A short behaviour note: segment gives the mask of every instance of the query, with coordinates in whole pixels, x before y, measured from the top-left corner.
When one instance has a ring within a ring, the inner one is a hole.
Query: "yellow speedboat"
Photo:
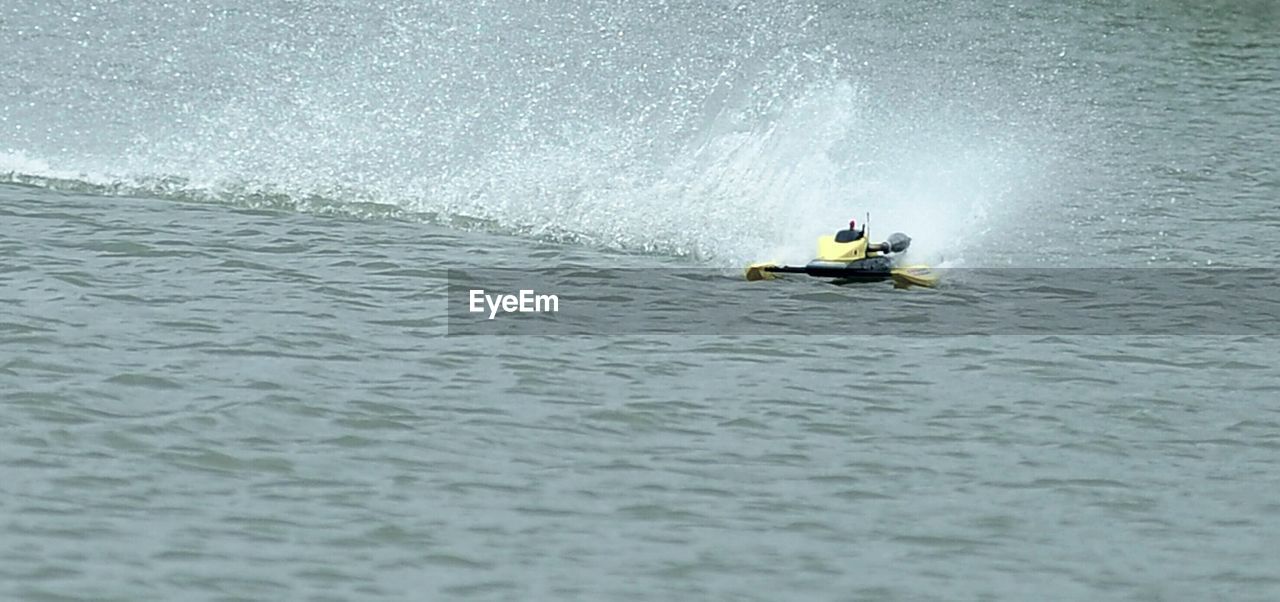
[[[938,274],[931,268],[924,265],[899,265],[899,255],[907,250],[912,239],[903,233],[894,233],[884,242],[870,243],[869,227],[858,229],[852,220],[848,229],[819,237],[817,243],[817,257],[804,266],[787,266],[769,262],[756,263],[746,267],[745,276],[748,281],[776,279],[780,274],[795,273],[824,278],[831,278],[842,283],[892,280],[897,286],[913,286],[934,287],[938,281]]]

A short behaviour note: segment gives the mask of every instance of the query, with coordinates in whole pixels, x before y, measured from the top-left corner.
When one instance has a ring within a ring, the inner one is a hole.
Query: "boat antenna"
[[[869,214],[869,210],[866,214],[866,218],[864,222],[864,231],[863,236],[869,239],[870,235],[869,228],[869,220],[870,222]]]

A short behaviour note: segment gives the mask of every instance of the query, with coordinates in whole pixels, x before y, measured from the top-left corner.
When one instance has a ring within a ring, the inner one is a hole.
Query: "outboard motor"
[[[911,240],[907,235],[900,233],[893,233],[886,242],[868,244],[868,251],[884,253],[899,253],[905,251],[909,246]]]
[[[903,252],[909,247],[911,241],[910,237],[902,233],[893,233],[888,239],[887,244],[890,252],[898,253]]]

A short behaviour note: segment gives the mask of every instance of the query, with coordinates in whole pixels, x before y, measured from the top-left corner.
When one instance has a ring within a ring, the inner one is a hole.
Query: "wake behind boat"
[[[932,287],[938,283],[938,274],[927,265],[899,265],[901,256],[909,247],[911,238],[902,233],[894,233],[884,242],[870,244],[869,225],[858,230],[856,221],[851,220],[848,229],[829,235],[819,236],[817,243],[817,257],[804,266],[787,266],[769,262],[756,263],[746,267],[745,276],[748,281],[769,280],[777,278],[779,274],[796,273],[817,277],[834,279],[838,283],[867,282],[891,280],[899,287],[915,286]]]

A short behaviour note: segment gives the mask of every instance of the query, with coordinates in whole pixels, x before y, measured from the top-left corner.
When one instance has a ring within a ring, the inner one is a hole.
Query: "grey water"
[[[808,259],[815,238],[869,212],[874,234],[910,233],[912,260],[948,268],[1012,268],[998,295],[1061,294],[1064,312],[1086,306],[1042,277],[1056,269],[1182,274],[1222,291],[1184,303],[1226,325],[1242,300],[1266,297],[1280,238],[1280,9],[1273,3],[1120,2],[1056,6],[974,2],[379,2],[10,2],[0,8],[0,461],[0,598],[18,600],[610,600],[633,599],[978,600],[993,599],[1272,600],[1280,597],[1280,370],[1280,352],[1265,321],[1237,330],[1177,322],[1148,332],[1127,322],[1086,336],[1055,328],[964,333],[911,321],[922,313],[987,304],[996,294],[978,279],[945,278],[937,291],[795,280],[744,283],[736,278],[747,261]],[[720,308],[758,327],[723,332],[691,322],[686,336],[614,328],[569,336],[451,336],[448,270],[521,272],[550,267],[585,277],[613,269],[608,287],[679,307]],[[1212,280],[1220,268],[1260,270],[1269,281]],[[1128,310],[1158,324],[1165,314],[1141,300]],[[653,277],[666,271],[722,273],[705,279]]]

